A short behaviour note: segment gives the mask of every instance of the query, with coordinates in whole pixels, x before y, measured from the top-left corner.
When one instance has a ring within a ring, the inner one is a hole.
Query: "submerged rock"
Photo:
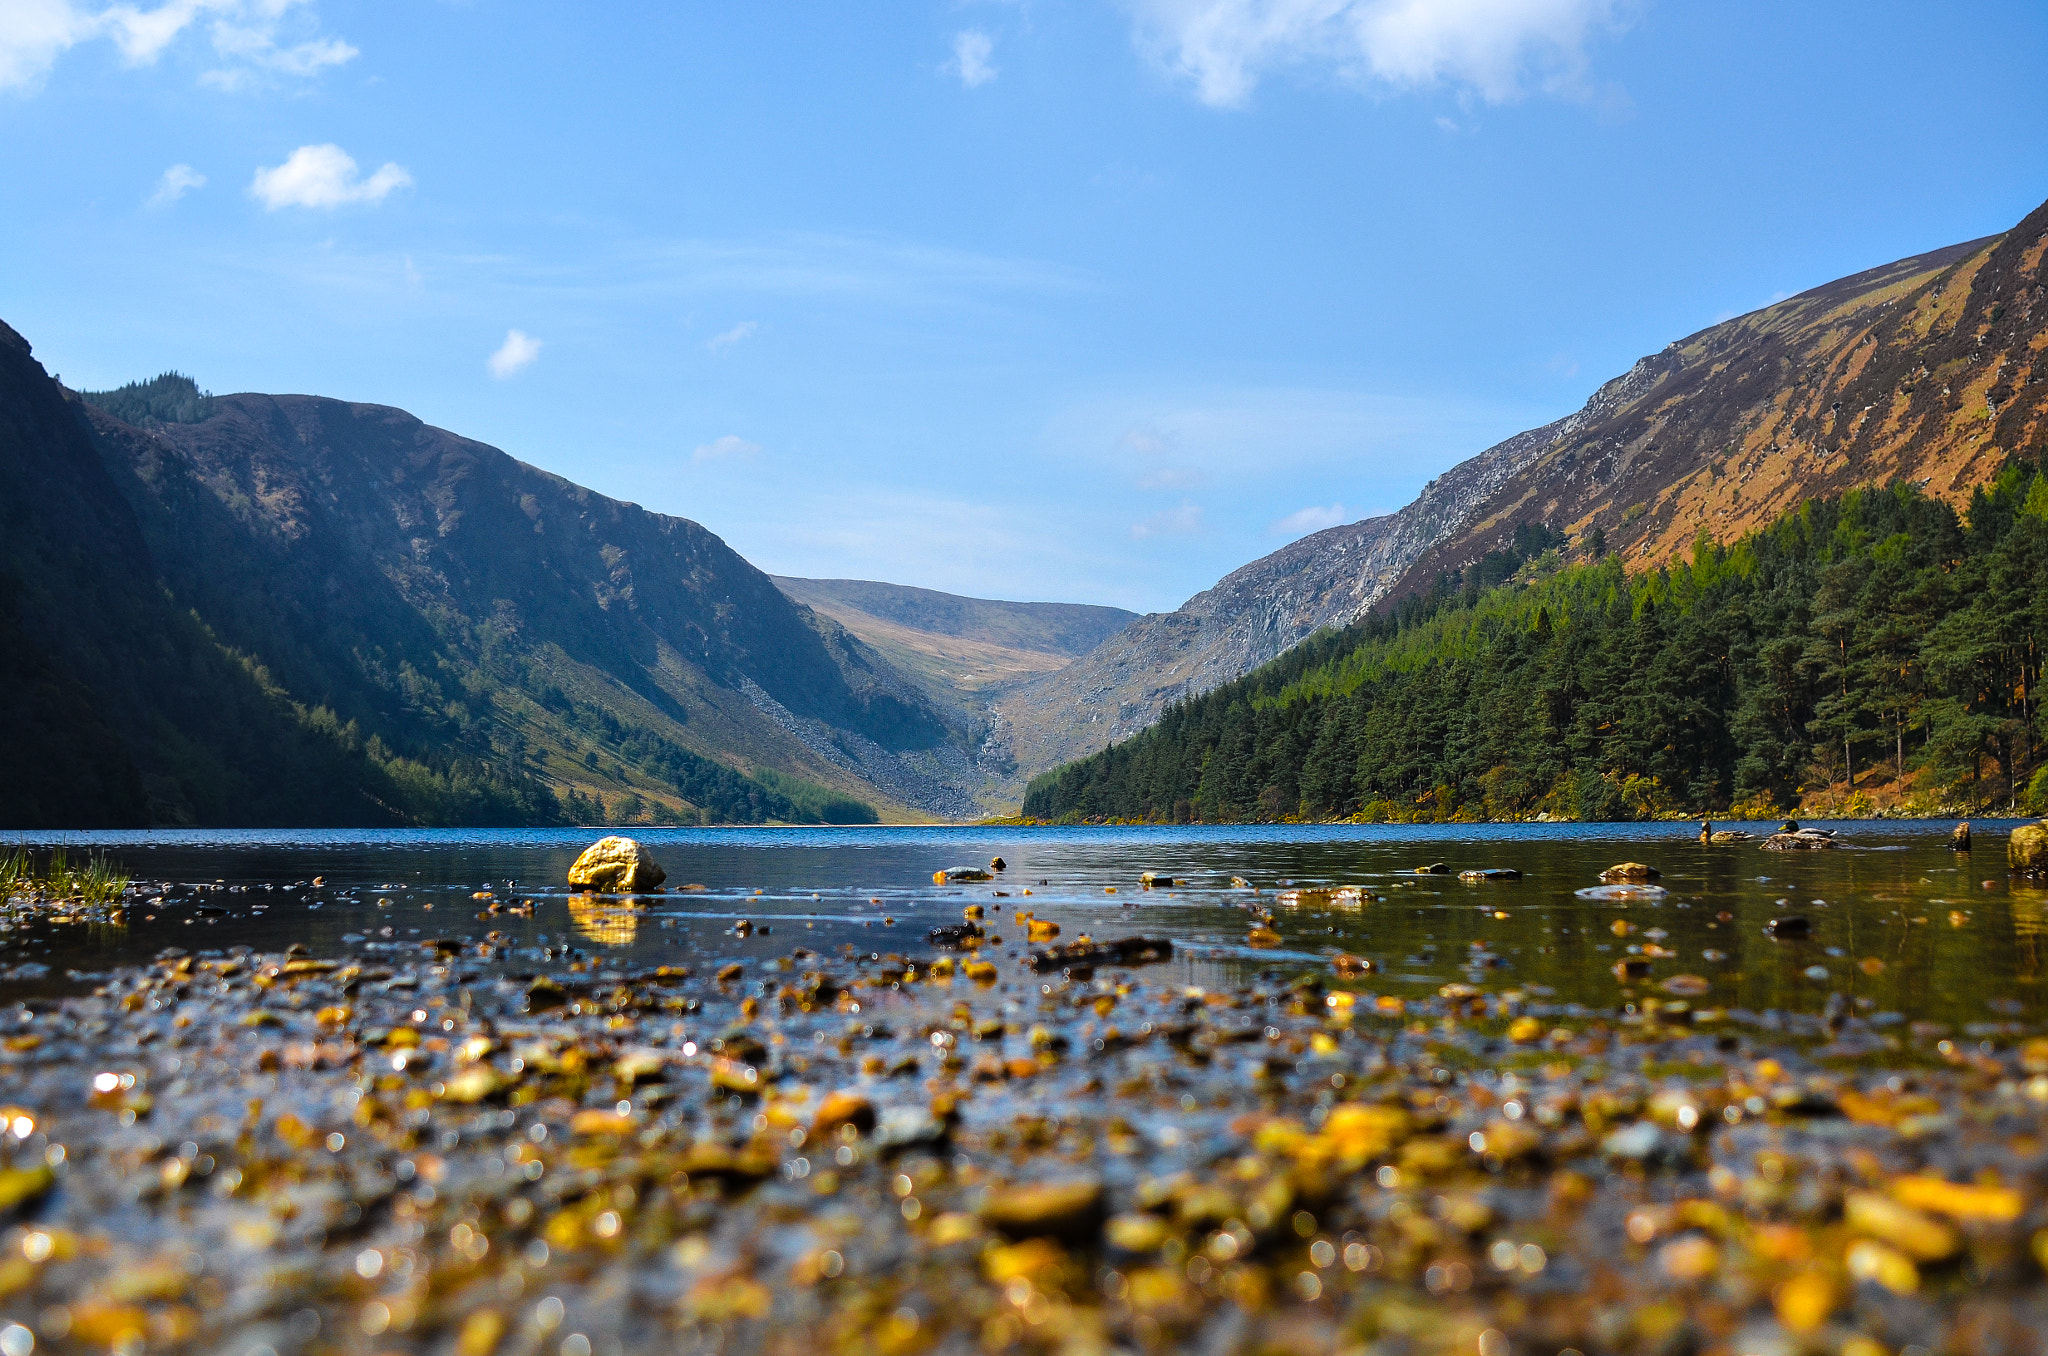
[[[1601,880],[1608,884],[1653,882],[1661,878],[1661,871],[1640,862],[1628,861],[1611,866],[1601,873]]]
[[[567,881],[571,888],[612,893],[625,893],[656,889],[666,880],[666,872],[638,841],[622,836],[609,836],[588,847],[577,859],[568,872]]]
[[[1835,846],[1832,834],[1811,830],[1796,830],[1775,833],[1765,838],[1759,846],[1764,850],[1780,851],[1829,850]]]
[[[1083,938],[1062,946],[1032,953],[1029,961],[1035,969],[1041,971],[1080,965],[1140,965],[1171,959],[1173,947],[1169,939],[1134,936],[1101,942]]]
[[[958,948],[977,944],[985,935],[984,929],[972,921],[960,924],[941,925],[928,930],[927,939],[932,945],[949,948]]]

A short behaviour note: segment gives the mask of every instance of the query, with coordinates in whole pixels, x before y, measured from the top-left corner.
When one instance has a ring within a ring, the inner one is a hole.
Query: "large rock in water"
[[[665,871],[638,841],[622,836],[609,836],[588,847],[578,858],[568,872],[568,883],[572,888],[612,893],[651,890],[661,885],[666,879]]]
[[[2008,865],[2013,872],[2024,875],[2048,875],[2048,823],[2020,825],[2012,831],[2008,844]]]

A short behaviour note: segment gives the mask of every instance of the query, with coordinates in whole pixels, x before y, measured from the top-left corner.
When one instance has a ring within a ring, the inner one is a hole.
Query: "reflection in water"
[[[569,915],[577,931],[585,937],[601,945],[617,947],[630,945],[636,938],[639,918],[637,910],[631,905],[610,897],[571,894],[567,903]]]
[[[2015,937],[2015,978],[2022,983],[2032,984],[2039,975],[2043,938],[2048,932],[2048,892],[2016,883],[2011,893],[2012,918]]]

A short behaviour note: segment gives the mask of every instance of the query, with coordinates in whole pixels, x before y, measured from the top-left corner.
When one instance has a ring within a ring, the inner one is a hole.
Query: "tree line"
[[[1342,630],[1324,632],[1236,682],[1173,706],[1141,736],[1035,778],[1023,804],[1028,818],[1222,822],[1289,819],[1640,819],[1684,813],[1766,817],[1801,804],[1854,815],[1881,804],[1912,814],[2006,805],[2048,810],[2047,724],[2037,695],[2048,622],[2048,477],[2032,462],[2013,460],[1962,512],[1906,483],[1814,501],[1728,546],[1700,537],[1690,561],[1632,575],[1590,540],[1572,551],[1547,527],[1524,525],[1512,545]]]

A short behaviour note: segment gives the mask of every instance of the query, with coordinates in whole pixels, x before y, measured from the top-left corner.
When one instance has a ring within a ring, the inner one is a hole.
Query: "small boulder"
[[[2048,875],[2048,822],[2020,826],[2012,831],[2008,843],[2008,863],[2012,872],[2023,875]]]
[[[621,836],[609,836],[588,847],[569,869],[567,880],[572,889],[614,893],[629,893],[656,889],[666,880],[666,872],[638,841]]]
[[[1661,878],[1661,871],[1642,863],[1630,861],[1617,864],[1601,872],[1601,880],[1608,884],[1653,882]]]

